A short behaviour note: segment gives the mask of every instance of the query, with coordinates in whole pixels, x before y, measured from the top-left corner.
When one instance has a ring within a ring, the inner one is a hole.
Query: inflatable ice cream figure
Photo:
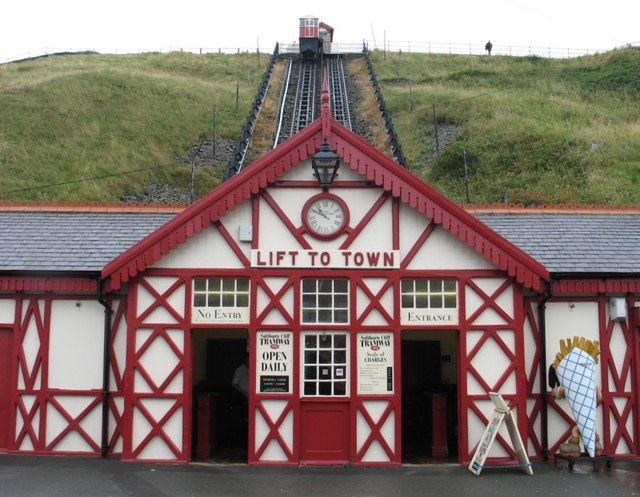
[[[576,456],[580,455],[579,439],[581,439],[586,451],[590,457],[595,457],[602,450],[596,430],[596,422],[597,402],[599,398],[599,390],[596,379],[596,366],[600,352],[598,341],[591,341],[581,337],[576,337],[572,339],[560,340],[561,351],[557,354],[553,365],[560,387],[557,392],[556,397],[566,397],[569,407],[577,425],[573,428],[571,438],[560,447],[560,452]]]

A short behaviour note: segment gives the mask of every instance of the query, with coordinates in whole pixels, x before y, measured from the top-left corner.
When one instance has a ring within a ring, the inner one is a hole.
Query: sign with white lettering
[[[329,250],[257,250],[253,249],[251,253],[251,267],[266,268],[321,268],[344,269],[396,269],[400,267],[400,255],[398,250],[381,251]]]
[[[258,393],[292,393],[293,346],[293,333],[289,331],[275,332],[262,331],[257,333],[256,384],[258,389]]]
[[[358,394],[392,394],[394,390],[393,382],[394,360],[394,342],[392,333],[376,333],[369,332],[365,333],[359,333],[357,338],[358,346],[357,350],[358,372]]]
[[[192,322],[195,323],[218,324],[245,324],[249,323],[249,308],[240,307],[238,308],[234,307],[230,308],[222,307],[192,307]]]
[[[400,317],[402,325],[416,326],[435,325],[457,325],[459,322],[459,314],[458,309],[430,309],[426,308],[422,309],[405,309],[401,309],[401,315]]]

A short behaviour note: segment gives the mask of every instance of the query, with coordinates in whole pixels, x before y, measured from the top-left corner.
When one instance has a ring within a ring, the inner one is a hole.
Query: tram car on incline
[[[311,15],[300,17],[299,45],[301,58],[304,60],[319,59],[322,55],[331,53],[331,46],[333,39],[333,28],[325,23],[320,22],[319,18]]]

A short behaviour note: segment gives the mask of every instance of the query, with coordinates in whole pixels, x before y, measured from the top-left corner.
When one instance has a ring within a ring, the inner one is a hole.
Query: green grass
[[[202,138],[211,138],[213,131],[213,109],[216,108],[216,136],[237,140],[264,69],[258,67],[256,55],[197,55],[180,53],[152,54],[125,56],[106,56],[89,54],[55,57],[0,66],[0,163],[3,173],[0,179],[0,198],[6,200],[115,201],[153,179],[164,181],[187,177],[187,186],[190,181],[190,170],[181,172],[174,159]],[[197,184],[210,188],[219,181],[219,170],[212,166],[209,170],[199,170]],[[74,182],[82,178],[106,177],[102,180]],[[219,164],[225,171],[228,164]]]
[[[411,169],[455,201],[466,202],[464,155],[471,203],[496,203],[504,199],[525,205],[572,203],[599,204],[640,204],[640,49],[630,48],[602,54],[571,59],[547,59],[536,57],[490,57],[371,52],[376,75]],[[216,108],[216,136],[236,143],[268,61],[267,54],[199,55],[184,53],[107,56],[89,53],[60,56],[0,65],[0,201],[77,201],[112,202],[141,189],[151,181],[166,182],[182,188],[190,186],[190,168],[176,165],[176,156],[184,156],[189,147],[212,136],[212,112]],[[219,160],[197,171],[197,195],[201,195],[220,181],[228,164]],[[457,130],[456,138],[434,154],[434,110],[437,130]]]
[[[629,48],[600,55],[561,60],[557,59],[406,54],[373,53],[372,57],[377,76],[411,167],[428,182],[457,201],[465,202],[465,153],[468,178],[469,198],[472,203],[495,203],[507,198],[510,202],[528,205],[570,203],[599,204],[640,204],[640,49]],[[432,151],[436,128],[446,125],[460,127],[457,139],[441,151],[435,160],[424,161]]]

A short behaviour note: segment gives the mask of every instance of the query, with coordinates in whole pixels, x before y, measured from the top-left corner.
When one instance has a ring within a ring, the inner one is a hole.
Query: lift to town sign
[[[320,268],[343,269],[396,269],[400,267],[400,255],[398,250],[382,251],[327,250],[251,250],[251,266],[259,268]]]

